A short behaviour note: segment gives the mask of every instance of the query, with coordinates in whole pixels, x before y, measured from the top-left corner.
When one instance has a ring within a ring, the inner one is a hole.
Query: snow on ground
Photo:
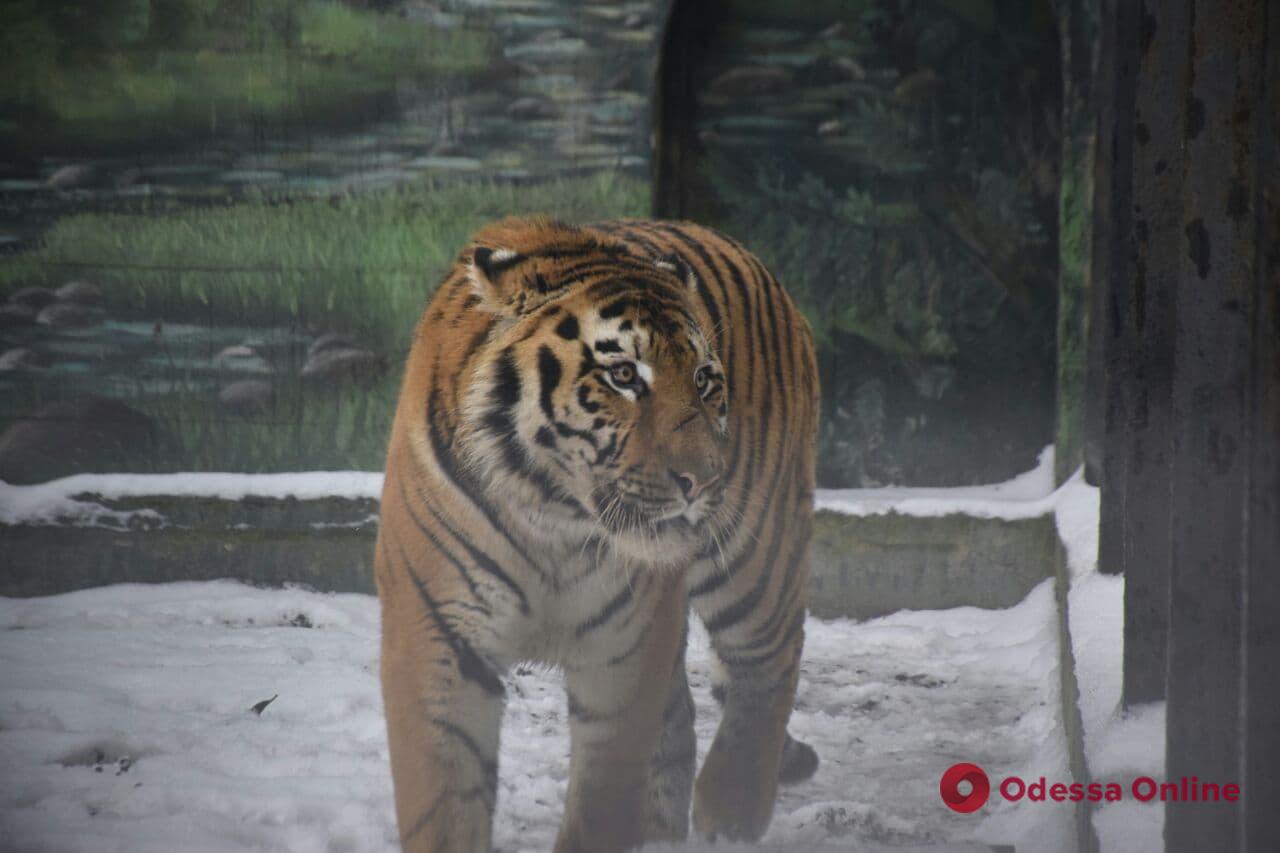
[[[255,588],[229,581],[104,587],[41,599],[0,599],[0,848],[30,851],[392,850],[396,838],[376,665],[379,610],[373,597]],[[975,761],[995,776],[1026,766],[1058,733],[1052,591],[1046,582],[1018,606],[1004,611],[905,612],[863,623],[810,620],[803,677],[791,730],[816,746],[824,762],[813,780],[783,791],[764,849],[900,849],[971,838],[994,805],[971,817],[952,814],[938,798],[938,778],[955,761]],[[524,667],[509,678],[495,844],[503,851],[550,849],[560,816],[567,775],[565,704],[557,673]],[[694,633],[689,654],[701,750],[708,746],[718,716],[709,694],[705,635]],[[278,693],[259,717],[249,707]]]
[[[374,598],[214,583],[108,587],[44,599],[0,601],[0,850],[391,850],[395,837],[376,665],[378,614]],[[984,766],[995,787],[1006,775],[1069,780],[1060,709],[1056,612],[1048,581],[1014,609],[905,612],[863,623],[811,620],[793,733],[817,746],[823,762],[814,780],[783,791],[764,849],[910,849],[971,839],[1040,851],[1073,849],[1072,815],[1068,804],[1004,803],[997,794],[977,815],[959,816],[944,808],[936,792],[939,775],[955,761]],[[1120,711],[1123,579],[1097,573],[1098,493],[1078,476],[1055,492],[1051,447],[1034,470],[992,487],[818,491],[818,507],[853,514],[967,515],[1013,519],[1053,513],[1068,557],[1068,610],[1088,762],[1095,780],[1118,781],[1163,773],[1164,705]],[[382,475],[368,472],[318,472],[297,474],[82,475],[35,486],[0,485],[0,523],[124,524],[129,516],[75,496],[135,497],[155,494],[224,497],[378,497]],[[563,808],[568,749],[563,696],[556,673],[524,667],[510,676],[495,843],[503,851],[549,849]],[[1104,851],[1158,850],[1164,816],[1159,805],[1127,802],[1098,806],[1093,821]],[[701,752],[710,742],[718,716],[709,694],[706,637],[694,631],[689,654]],[[259,718],[246,709],[279,693]]]

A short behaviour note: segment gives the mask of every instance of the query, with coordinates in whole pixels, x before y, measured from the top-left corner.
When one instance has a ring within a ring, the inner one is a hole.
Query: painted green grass
[[[646,214],[648,190],[642,181],[610,174],[601,175],[529,185],[478,182],[416,185],[377,193],[291,201],[264,198],[230,206],[115,214],[80,214],[58,221],[37,249],[0,265],[0,297],[26,284],[58,285],[76,278],[91,278],[102,285],[112,310],[133,316],[264,325],[298,325],[319,330],[338,329],[385,342],[390,350],[406,346],[414,319],[467,237],[484,223],[506,215],[544,213],[575,222]]]
[[[395,361],[386,375],[368,382],[349,382],[313,387],[302,381],[297,372],[301,359],[274,364],[277,372],[270,378],[275,389],[274,400],[263,410],[245,414],[230,412],[217,402],[216,392],[194,382],[163,395],[117,392],[111,396],[154,419],[159,437],[157,445],[124,456],[99,460],[92,470],[99,472],[125,471],[143,473],[194,471],[232,471],[256,473],[307,470],[378,470],[382,467],[401,380],[400,361]],[[0,408],[0,433],[22,414],[58,400],[82,396],[84,391],[42,382],[19,389],[5,391],[4,407]]]
[[[17,121],[0,121],[0,137],[35,150],[87,140],[99,146],[127,142],[153,143],[168,137],[192,137],[223,133],[249,123],[340,120],[345,109],[359,107],[405,78],[429,79],[479,70],[490,61],[490,35],[476,30],[443,30],[396,16],[329,2],[300,2],[288,26],[249,22],[235,32],[217,30],[173,44],[147,39],[117,45],[86,57],[62,44],[39,20],[13,21],[7,36],[0,33],[0,48],[18,52],[4,80],[0,80],[0,103],[7,103],[21,118]]]
[[[135,401],[134,405],[156,418],[163,438],[158,449],[147,457],[129,461],[130,471],[211,471],[228,470],[254,472],[310,470],[377,470],[383,467],[386,447],[401,382],[400,362],[396,362],[387,375],[370,383],[353,383],[309,389],[296,375],[283,372],[275,378],[276,398],[266,410],[249,415],[231,414],[220,407],[209,393],[194,391],[157,399]]]
[[[123,134],[127,127],[111,128],[110,123],[140,122],[210,132],[260,115],[279,119],[301,118],[325,103],[377,92],[391,84],[397,74],[426,73],[436,69],[475,65],[484,59],[484,38],[475,33],[447,42],[436,31],[422,30],[426,45],[420,52],[395,51],[367,56],[348,55],[337,62],[325,55],[290,54],[285,52],[227,53],[208,51],[167,51],[141,55],[125,54],[111,57],[102,68],[73,67],[55,70],[42,82],[41,104],[58,123],[89,126],[111,134]]]
[[[299,44],[305,54],[357,65],[367,70],[393,73],[478,70],[487,62],[489,42],[487,35],[477,30],[444,30],[392,14],[379,14],[333,2],[316,2],[303,6],[300,16]]]
[[[379,380],[312,387],[298,376],[304,354],[296,351],[273,358],[275,398],[268,410],[245,417],[228,412],[218,405],[215,392],[196,382],[160,397],[140,391],[121,399],[157,419],[165,439],[158,449],[123,462],[124,469],[138,471],[381,469],[400,380],[400,368],[423,305],[471,233],[486,222],[506,215],[544,213],[575,222],[646,215],[649,195],[644,181],[604,174],[525,186],[485,183],[416,186],[366,195],[296,201],[257,200],[228,207],[71,216],[57,223],[37,250],[0,263],[0,300],[24,284],[58,285],[80,277],[102,284],[112,316],[302,329],[312,334],[342,331],[388,356],[391,369]],[[67,392],[41,382],[8,400],[3,414],[27,412]]]

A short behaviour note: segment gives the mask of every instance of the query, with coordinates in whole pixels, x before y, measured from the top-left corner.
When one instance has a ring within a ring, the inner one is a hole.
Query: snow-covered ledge
[[[319,471],[266,474],[219,473],[209,472],[154,474],[80,474],[40,484],[21,486],[0,482],[0,525],[109,526],[128,523],[135,516],[109,508],[108,504],[130,499],[167,498],[238,501],[248,498],[301,501],[334,498],[353,500],[378,500],[384,476],[379,472],[353,471]]]
[[[975,518],[1017,520],[1044,516],[1052,513],[1056,504],[1054,493],[1054,449],[1050,446],[1040,452],[1036,467],[1005,482],[991,485],[940,488],[918,487],[895,487],[868,489],[819,489],[816,498],[816,509],[862,517],[892,513],[921,518],[959,514]]]
[[[378,471],[316,471],[266,474],[184,472],[161,474],[80,474],[40,484],[21,486],[0,482],[0,524],[58,524],[69,525],[102,523],[101,500],[159,497],[214,499],[233,501],[247,498],[308,500],[334,498],[378,500],[384,476]],[[818,489],[815,502],[817,509],[857,517],[897,514],[913,517],[939,517],[958,514],[979,518],[1015,520],[1047,515],[1053,511],[1053,451],[1051,447],[1041,452],[1036,468],[1001,484],[970,487],[932,488]]]
[[[272,474],[192,473],[156,474],[84,474],[28,487],[0,483],[0,521],[13,550],[14,575],[0,581],[0,595],[50,594],[109,582],[193,580],[233,577],[263,583],[304,582],[323,590],[371,591],[372,538],[383,477],[377,472],[337,471]],[[982,487],[818,490],[810,602],[816,616],[869,618],[907,609],[943,609],[957,606],[1012,607],[1051,574],[1056,544],[1052,521],[1052,450],[1046,448],[1036,468],[1005,483]]]

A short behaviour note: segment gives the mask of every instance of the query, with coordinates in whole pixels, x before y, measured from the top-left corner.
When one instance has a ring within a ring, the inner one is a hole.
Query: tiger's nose
[[[707,488],[719,479],[719,473],[714,473],[701,481],[695,474],[688,472],[679,472],[672,470],[671,475],[677,483],[687,501],[693,501]]]

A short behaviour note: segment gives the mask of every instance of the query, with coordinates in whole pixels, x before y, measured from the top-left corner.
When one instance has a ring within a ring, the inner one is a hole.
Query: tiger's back
[[[523,658],[559,664],[565,669],[573,747],[570,787],[557,850],[622,850],[647,840],[685,836],[691,795],[695,825],[705,835],[755,839],[767,826],[785,754],[813,758],[785,735],[798,674],[812,509],[818,382],[811,333],[795,305],[754,255],[716,232],[688,223],[625,221],[575,228],[544,220],[508,220],[479,232],[427,306],[411,352],[389,448],[376,566],[384,617],[382,673],[400,832],[406,849],[488,849],[505,668]],[[717,689],[725,715],[693,792],[692,705],[684,675],[685,605],[690,602],[707,626],[722,673]]]

